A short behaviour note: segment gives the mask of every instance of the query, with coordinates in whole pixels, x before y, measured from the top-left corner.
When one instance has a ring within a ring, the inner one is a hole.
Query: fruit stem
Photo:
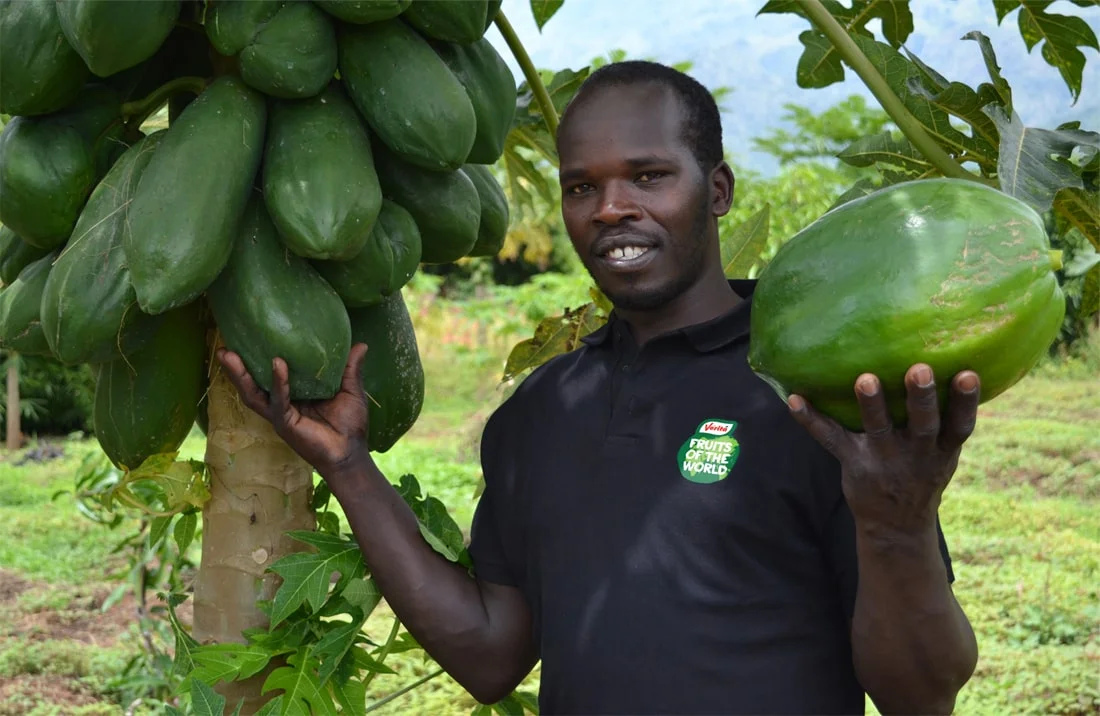
[[[1048,250],[1052,271],[1060,271],[1063,267],[1063,252],[1060,250]]]
[[[925,130],[923,126],[908,110],[867,57],[862,52],[839,22],[831,15],[820,0],[802,0],[801,6],[810,18],[830,41],[842,58],[860,77],[878,100],[884,109],[913,144],[940,172],[949,177],[969,179],[981,183],[986,183],[983,179],[972,174],[955,161]]]
[[[127,118],[127,126],[138,128],[142,123],[156,112],[174,95],[180,92],[188,91],[198,95],[205,89],[207,83],[205,79],[197,76],[184,76],[172,80],[160,86],[144,98],[123,104],[121,108],[121,114]]]
[[[552,139],[556,139],[558,124],[558,117],[548,93],[537,70],[510,23],[502,11],[498,11],[497,15],[494,21],[512,52],[536,98],[548,130]]]

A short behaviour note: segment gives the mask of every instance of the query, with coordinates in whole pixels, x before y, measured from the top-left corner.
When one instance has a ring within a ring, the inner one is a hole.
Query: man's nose
[[[641,217],[639,208],[630,195],[629,189],[616,184],[606,186],[600,197],[600,202],[593,218],[596,223],[610,225],[617,224],[625,220],[635,220]]]

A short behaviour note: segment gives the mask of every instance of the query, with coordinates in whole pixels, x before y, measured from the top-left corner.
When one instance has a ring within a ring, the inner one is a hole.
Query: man
[[[717,219],[730,209],[735,179],[723,159],[719,115],[708,91],[684,74],[654,63],[625,62],[606,66],[588,79],[562,118],[558,136],[563,219],[574,246],[591,275],[616,306],[608,325],[534,372],[492,416],[483,435],[482,456],[486,487],[476,511],[470,547],[477,578],[437,555],[420,536],[412,514],[372,461],[365,441],[367,412],[357,377],[366,347],[353,346],[340,394],[326,404],[294,406],[287,401],[285,363],[276,359],[272,396],[257,389],[237,356],[223,352],[220,359],[244,398],[323,476],[340,502],[382,593],[407,628],[435,659],[480,702],[491,703],[508,694],[542,660],[540,706],[545,714],[864,713],[864,693],[888,713],[949,713],[976,664],[976,645],[969,623],[952,594],[950,560],[938,526],[938,504],[975,420],[979,385],[974,373],[955,375],[947,411],[941,421],[930,371],[918,364],[906,376],[910,396],[908,428],[893,430],[874,376],[860,376],[856,388],[866,431],[852,434],[819,414],[797,395],[786,404],[746,366],[753,281],[726,281],[719,257]]]

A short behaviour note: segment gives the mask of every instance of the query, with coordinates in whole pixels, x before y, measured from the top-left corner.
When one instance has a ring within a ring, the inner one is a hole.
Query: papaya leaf
[[[187,595],[178,593],[171,593],[166,600],[169,622],[174,635],[175,643],[173,673],[179,676],[185,676],[194,670],[193,654],[201,646],[181,624],[174,608],[187,599]]]
[[[604,322],[595,303],[589,303],[577,308],[566,310],[562,315],[549,317],[540,322],[536,327],[534,336],[515,345],[511,351],[505,365],[503,380],[512,380],[527,370],[536,368],[557,355],[571,351],[578,347],[580,339],[599,328]]]
[[[1100,266],[1094,266],[1086,275],[1082,290],[1080,309],[1080,314],[1084,316],[1095,316],[1100,310]]]
[[[1055,195],[1064,187],[1083,189],[1084,185],[1078,169],[1069,160],[1075,148],[1093,146],[1100,142],[1100,133],[1079,130],[1051,130],[1027,127],[1014,112],[1009,116],[999,105],[990,105],[984,109],[998,127],[1001,137],[998,165],[998,172],[1001,190],[1025,202],[1041,213],[1051,208]]]
[[[991,79],[991,84],[988,85],[997,95],[1001,105],[1005,107],[1006,111],[1012,112],[1012,91],[1009,84],[1002,74],[991,42],[988,37],[979,31],[972,31],[962,36],[962,40],[971,40],[978,43],[985,63]],[[982,88],[988,86],[984,84],[979,86],[979,94],[981,94]]]
[[[1056,194],[1054,200],[1054,210],[1080,231],[1096,249],[1100,251],[1100,194],[1094,192],[1088,193],[1083,188],[1061,188]]]
[[[332,683],[332,690],[341,707],[343,713],[352,714],[356,716],[361,716],[366,713],[366,686],[362,681],[355,679],[349,679]]]
[[[350,652],[354,660],[355,666],[360,669],[370,673],[391,674],[398,673],[382,662],[372,657],[368,652],[361,648],[357,647],[353,647]],[[390,653],[398,653],[395,650]]]
[[[192,708],[196,716],[222,716],[226,701],[225,697],[217,693],[206,683],[198,679],[192,679],[190,692],[192,703]]]
[[[185,553],[193,540],[197,528],[198,514],[193,511],[182,514],[176,524],[174,530],[174,538],[176,542],[178,550],[181,555]]]
[[[989,144],[978,138],[970,137],[952,126],[950,114],[924,96],[914,93],[912,81],[921,82],[921,73],[917,66],[900,53],[888,45],[859,35],[852,35],[853,41],[881,74],[892,91],[905,105],[910,112],[925,128],[932,138],[951,154],[956,155],[964,153],[981,156],[989,151]]]
[[[382,597],[381,593],[373,579],[360,578],[351,580],[340,595],[351,605],[359,609],[368,617],[381,601]]]
[[[999,25],[1014,10],[1019,9],[1017,20],[1020,33],[1029,52],[1042,42],[1041,55],[1048,64],[1058,70],[1069,90],[1075,104],[1081,92],[1083,72],[1086,62],[1085,55],[1077,48],[1084,47],[1100,50],[1100,44],[1095,33],[1084,20],[1078,17],[1047,12],[1050,0],[994,0]]]
[[[545,25],[564,4],[564,0],[530,0],[530,5],[537,27],[541,31]]]
[[[313,652],[320,662],[318,673],[319,684],[324,685],[336,670],[340,662],[355,643],[366,618],[360,611],[356,610],[352,621],[348,622],[329,621],[324,623],[323,627],[325,631],[323,635],[314,645]]]
[[[610,315],[613,309],[613,305],[609,298],[600,290],[598,286],[592,285],[589,289],[589,294],[595,304],[605,317]]]
[[[525,716],[525,710],[523,705],[514,695],[510,694],[492,705],[493,711],[501,716]]]
[[[422,496],[421,488],[414,475],[406,474],[401,477],[397,490],[412,510],[417,518],[422,536],[436,551],[452,562],[457,562],[468,568],[472,568],[472,563],[465,549],[463,536],[460,528],[450,515],[445,505],[434,496],[426,495]]]
[[[127,472],[120,489],[119,497],[133,506],[151,514],[170,515],[191,508],[201,509],[211,495],[205,483],[205,464],[200,460],[177,460],[178,452],[151,455],[140,466]],[[147,503],[134,493],[145,481],[163,492],[163,504],[154,506]]]
[[[725,277],[730,278],[741,278],[747,276],[766,246],[769,234],[770,216],[770,203],[765,203],[762,209],[732,228],[720,245],[721,259]]]
[[[878,164],[896,168],[903,171],[923,173],[933,170],[932,166],[919,152],[905,136],[893,133],[887,130],[880,133],[863,137],[855,141],[838,154],[838,158],[850,165],[860,167],[869,167]]]
[[[830,211],[850,201],[869,195],[879,188],[878,183],[875,179],[865,177],[860,179],[851,187],[839,196],[827,210]]]
[[[281,693],[274,698],[266,703],[256,712],[256,716],[273,716],[276,714],[281,714],[283,706],[283,697]]]
[[[350,580],[362,575],[365,570],[361,552],[355,542],[330,534],[295,530],[288,533],[293,538],[317,547],[317,552],[299,552],[288,554],[271,565],[268,569],[284,578],[273,600],[270,621],[273,626],[280,624],[293,612],[306,602],[315,613],[322,607],[328,597],[331,574],[339,571],[342,580]]]
[[[183,683],[189,686],[191,681],[198,679],[210,684],[214,684],[220,681],[229,681],[246,679],[262,671],[270,661],[272,654],[262,647],[232,643],[217,643],[203,645],[193,651],[191,655],[195,666]]]
[[[289,665],[274,670],[267,678],[261,688],[261,694],[274,690],[282,690],[282,703],[279,713],[283,716],[288,714],[306,716],[337,716],[337,711],[331,695],[322,686],[314,670],[315,661],[309,648],[303,648],[288,658]]]

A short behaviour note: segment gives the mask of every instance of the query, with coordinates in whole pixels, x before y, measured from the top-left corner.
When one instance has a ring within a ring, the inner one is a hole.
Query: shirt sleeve
[[[850,619],[854,613],[856,595],[858,584],[858,567],[855,540],[855,529],[854,520],[846,501],[842,495],[826,524],[825,536],[827,556],[846,614]],[[950,552],[937,514],[936,525],[939,547],[949,583],[953,583],[955,579]]]
[[[516,541],[505,534],[511,523],[509,506],[508,486],[514,483],[514,477],[507,473],[512,463],[507,452],[501,449],[509,444],[504,432],[508,421],[504,415],[507,404],[501,406],[487,421],[482,437],[480,452],[485,488],[476,506],[471,526],[470,541],[467,550],[473,564],[475,576],[484,581],[510,586],[520,586],[508,558],[509,550],[504,546]]]

